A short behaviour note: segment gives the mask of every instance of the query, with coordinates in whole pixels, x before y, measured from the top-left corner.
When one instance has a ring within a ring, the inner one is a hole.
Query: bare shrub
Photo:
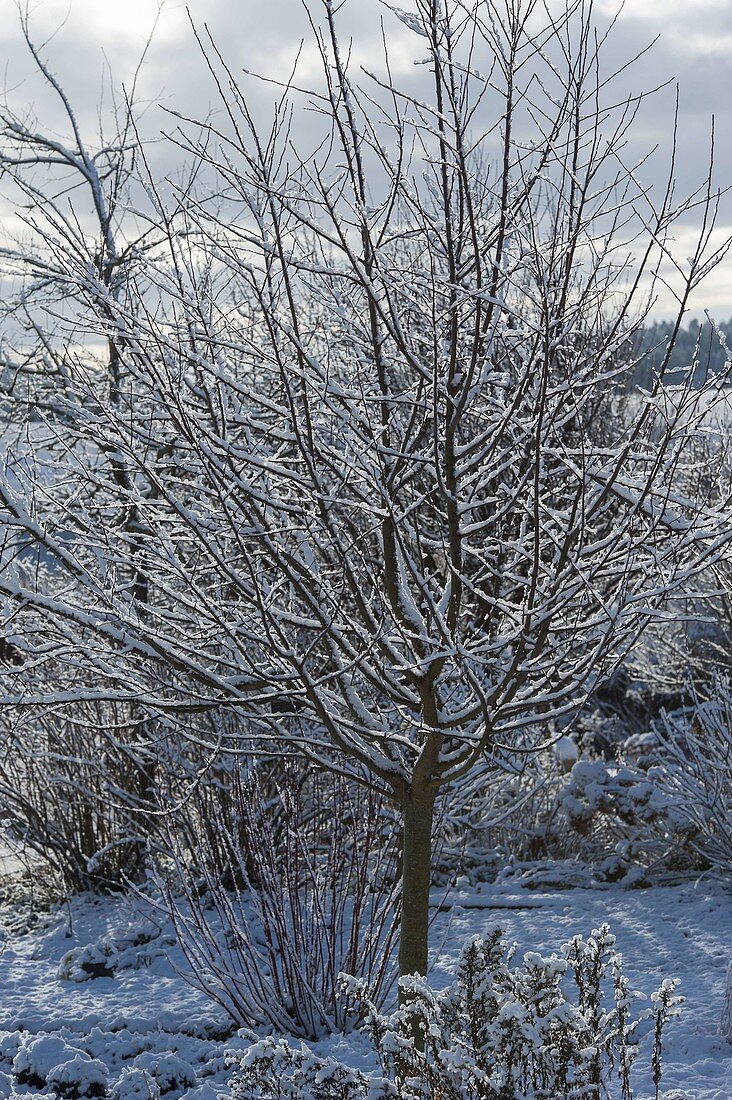
[[[671,824],[685,833],[689,847],[707,867],[728,877],[732,871],[732,686],[728,677],[720,676],[713,682],[707,699],[701,700],[695,692],[695,705],[676,715],[664,714],[658,747],[650,758],[648,777],[654,787],[668,801]]]
[[[100,703],[76,704],[70,709],[61,708],[29,714],[4,729],[0,746],[0,797],[3,809],[3,827],[8,841],[34,853],[51,867],[66,890],[104,890],[120,888],[128,879],[137,877],[144,867],[144,818],[135,813],[145,793],[148,758],[138,742],[143,739],[130,719],[129,708]]]
[[[268,1026],[310,1038],[350,1026],[358,1016],[353,1000],[336,997],[339,972],[347,970],[361,977],[377,1004],[383,1003],[396,975],[393,955],[399,910],[398,835],[394,817],[375,794],[329,774],[306,774],[290,765],[280,768],[277,782],[270,771],[245,770],[235,761],[201,785],[168,821],[167,852],[162,859],[164,895],[189,967],[189,980],[223,1007],[237,1026]]]

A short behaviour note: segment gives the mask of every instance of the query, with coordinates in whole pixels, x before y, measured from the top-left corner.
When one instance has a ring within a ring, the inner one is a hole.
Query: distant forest
[[[724,349],[717,334],[707,320],[701,324],[697,319],[692,319],[687,327],[680,330],[670,357],[668,382],[674,382],[674,376],[686,371],[693,361],[697,361],[697,383],[701,384],[707,374],[715,374],[723,369],[726,359],[732,355],[732,319],[726,322],[719,323],[719,330],[726,337],[728,352]],[[633,379],[634,384],[647,387],[651,381],[652,371],[662,364],[673,328],[673,322],[665,321],[646,325],[637,332],[633,354],[634,358],[643,352],[650,353],[638,364]]]

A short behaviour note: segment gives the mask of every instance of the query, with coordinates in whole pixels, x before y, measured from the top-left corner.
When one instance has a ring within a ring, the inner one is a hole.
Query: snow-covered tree
[[[117,295],[83,251],[48,225],[37,233],[55,252],[53,276],[82,307],[75,314],[79,332],[105,336],[120,364],[119,389],[73,406],[74,447],[63,463],[63,487],[53,496],[30,484],[1,483],[5,566],[31,534],[54,567],[0,573],[6,632],[25,660],[3,677],[5,706],[52,706],[78,699],[129,701],[186,732],[186,715],[211,708],[231,709],[263,752],[286,750],[390,793],[403,816],[401,973],[425,972],[434,801],[474,773],[536,748],[536,729],[570,717],[685,585],[721,556],[731,534],[729,489],[721,479],[693,497],[679,490],[678,472],[694,460],[693,440],[721,395],[720,377],[699,387],[693,367],[672,390],[663,381],[690,293],[722,256],[708,249],[716,208],[711,181],[685,202],[673,199],[673,170],[665,195],[652,195],[628,152],[628,134],[642,97],[618,97],[588,5],[574,0],[552,16],[538,2],[418,0],[416,13],[395,15],[411,30],[425,65],[401,87],[392,78],[387,52],[378,74],[355,76],[337,36],[336,3],[322,0],[322,23],[312,14],[313,42],[322,62],[322,83],[308,91],[288,80],[267,133],[257,126],[240,81],[209,39],[198,38],[221,97],[216,122],[182,119],[172,138],[198,166],[195,189],[147,183],[148,216],[158,238]],[[678,270],[679,317],[651,387],[614,408],[614,396],[637,367],[631,351],[679,217],[702,210],[702,226],[694,253]],[[321,120],[322,133],[298,149],[295,111],[300,101]],[[101,367],[87,356],[74,361],[74,383],[94,396]],[[64,670],[60,681],[29,691],[27,670],[46,666]],[[99,455],[114,456],[131,476],[123,482]]]

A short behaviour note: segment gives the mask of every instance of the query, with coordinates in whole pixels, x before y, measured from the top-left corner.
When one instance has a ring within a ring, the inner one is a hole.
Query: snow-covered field
[[[184,1094],[206,1100],[226,1091],[227,1055],[246,1044],[232,1031],[223,1013],[182,979],[183,959],[165,928],[156,927],[133,900],[79,897],[42,919],[34,931],[16,930],[17,914],[9,907],[2,914],[6,929],[0,964],[0,1094],[56,1091],[68,1074],[100,1084],[121,1100],[147,1100],[151,1077],[171,1100]],[[715,1035],[732,941],[732,899],[721,888],[704,883],[640,890],[605,889],[531,890],[507,883],[452,891],[432,928],[437,954],[432,977],[439,986],[450,978],[461,943],[469,936],[499,922],[523,949],[554,950],[576,932],[586,934],[605,920],[616,934],[632,983],[649,994],[665,976],[680,976],[686,1001],[682,1017],[669,1030],[663,1093],[678,1100],[730,1100],[732,1096],[732,1048]],[[332,1037],[319,1044],[320,1050],[361,1066],[367,1057],[365,1040],[353,1035]],[[653,1094],[645,1064],[639,1094]],[[102,975],[79,981],[90,970]],[[53,1066],[72,1066],[54,1074]]]

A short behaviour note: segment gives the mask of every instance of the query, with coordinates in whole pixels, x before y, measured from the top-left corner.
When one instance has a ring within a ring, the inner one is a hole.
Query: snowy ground
[[[35,1037],[47,1037],[32,1048],[30,1057],[45,1074],[55,1064],[74,1061],[78,1077],[96,1078],[120,1100],[147,1100],[146,1074],[155,1077],[170,1100],[187,1093],[190,1100],[210,1100],[227,1089],[226,1053],[242,1045],[219,1010],[181,978],[182,958],[167,936],[144,919],[131,901],[80,897],[46,919],[32,932],[12,931],[16,915],[11,908],[4,913],[7,929],[0,959],[0,1094],[50,1091],[26,1069],[30,1082],[20,1086],[11,1063],[19,1048]],[[687,1001],[682,1018],[670,1030],[663,1089],[668,1095],[693,1100],[732,1100],[732,1049],[716,1037],[726,967],[732,942],[732,901],[720,888],[702,884],[628,891],[576,889],[544,892],[504,885],[452,892],[432,931],[435,945],[442,942],[432,976],[437,985],[449,980],[460,945],[468,936],[500,922],[523,949],[554,950],[577,931],[586,934],[606,919],[616,934],[633,984],[649,994],[665,976],[680,976]],[[334,1037],[319,1044],[322,1050],[359,1065],[366,1052],[360,1036]],[[59,978],[59,968],[73,977],[83,976],[79,960],[104,972],[104,944],[110,945],[116,973],[81,982]],[[91,943],[91,950],[62,965],[65,953]],[[638,1093],[652,1094],[647,1071]]]

